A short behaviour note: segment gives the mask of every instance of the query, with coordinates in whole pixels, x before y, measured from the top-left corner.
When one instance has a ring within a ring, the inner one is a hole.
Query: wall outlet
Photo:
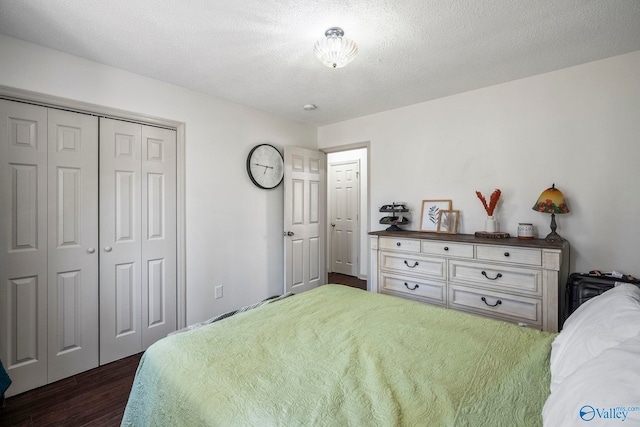
[[[223,298],[223,286],[221,285],[215,287],[215,299],[218,299]]]

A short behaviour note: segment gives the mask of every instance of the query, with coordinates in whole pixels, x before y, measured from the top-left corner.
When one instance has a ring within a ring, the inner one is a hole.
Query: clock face
[[[269,144],[260,144],[252,149],[248,156],[246,165],[248,174],[253,183],[260,188],[267,189],[271,189],[276,187],[282,182],[284,173],[283,156],[275,147]]]

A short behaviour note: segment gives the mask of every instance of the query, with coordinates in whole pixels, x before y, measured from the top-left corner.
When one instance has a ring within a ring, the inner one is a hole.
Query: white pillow
[[[563,329],[553,342],[550,361],[551,379],[551,389],[552,393],[561,382],[581,365],[599,354],[604,350],[614,346],[640,333],[640,288],[634,285],[623,283],[588,301],[577,309],[565,322]]]
[[[543,408],[542,417],[544,426],[570,426],[603,425],[640,426],[640,421],[640,334],[605,350],[599,355],[583,364],[557,387],[548,398]]]

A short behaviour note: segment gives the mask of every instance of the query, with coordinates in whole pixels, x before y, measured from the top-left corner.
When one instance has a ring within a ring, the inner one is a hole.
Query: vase
[[[492,233],[497,232],[498,230],[498,225],[496,219],[492,216],[488,216],[485,221],[485,232]]]

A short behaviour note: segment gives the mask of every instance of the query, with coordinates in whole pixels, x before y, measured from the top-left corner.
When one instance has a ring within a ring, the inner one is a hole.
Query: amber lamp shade
[[[562,241],[563,239],[556,231],[557,226],[555,219],[555,214],[565,214],[570,212],[564,196],[562,192],[556,188],[554,183],[552,186],[541,193],[532,209],[536,211],[551,214],[551,225],[550,223],[551,233],[546,236],[545,239],[551,241]]]

